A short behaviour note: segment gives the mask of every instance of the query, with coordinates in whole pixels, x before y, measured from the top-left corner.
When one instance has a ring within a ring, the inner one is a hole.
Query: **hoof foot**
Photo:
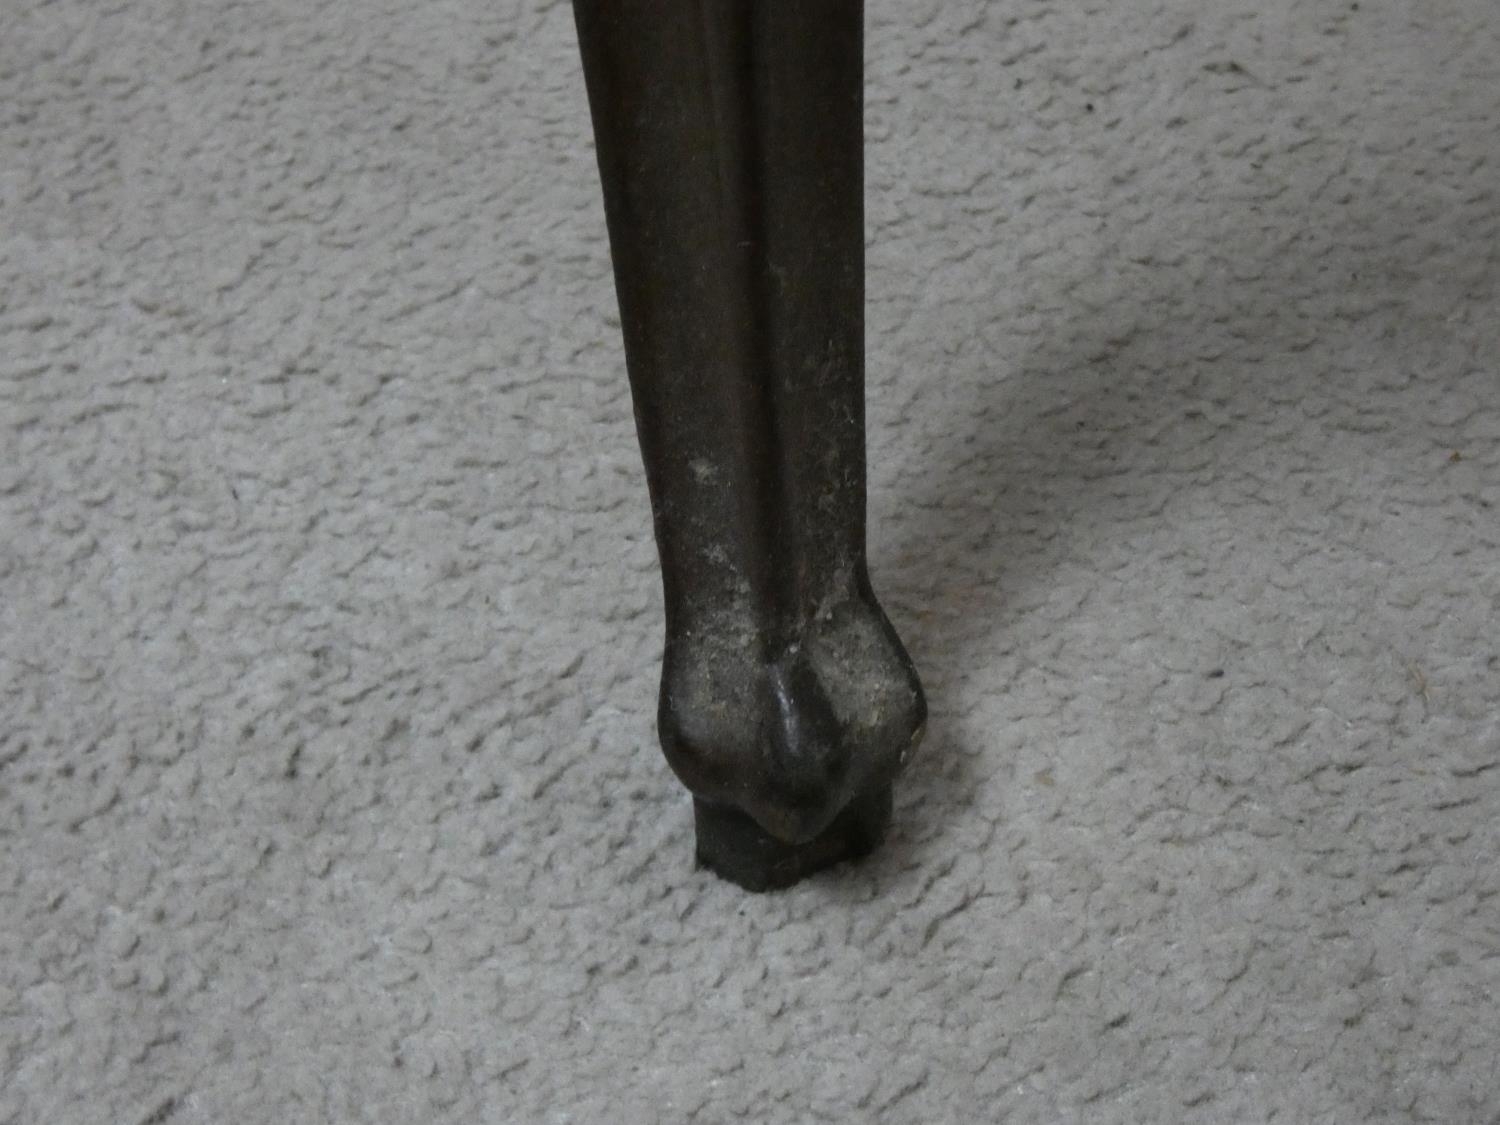
[[[787,843],[767,833],[751,816],[732,806],[695,798],[696,857],[699,865],[749,891],[758,892],[786,888],[808,876],[833,865],[866,856],[880,844],[891,820],[892,790],[888,784],[852,800],[817,836],[800,843]]]
[[[789,886],[809,873],[870,851],[879,843],[890,815],[891,787],[921,740],[927,706],[911,660],[871,594],[827,607],[775,652],[749,620],[686,631],[668,639],[658,730],[668,763],[695,797],[699,863],[750,890]]]

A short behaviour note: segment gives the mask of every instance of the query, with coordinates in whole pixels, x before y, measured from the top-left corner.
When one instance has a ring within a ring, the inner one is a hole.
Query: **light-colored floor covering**
[[[871,559],[876,585],[925,674],[934,718],[879,856],[776,896],[750,897],[691,869],[691,808],[653,746],[661,602],[569,5],[539,0],[139,0],[7,0],[0,8],[0,1121],[39,1125],[340,1122],[1493,1122],[1500,1118],[1500,16],[1493,0],[992,0],[872,0],[867,31]]]

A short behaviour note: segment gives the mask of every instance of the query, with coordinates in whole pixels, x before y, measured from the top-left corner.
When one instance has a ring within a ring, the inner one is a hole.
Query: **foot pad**
[[[807,876],[835,864],[867,855],[882,841],[892,816],[892,788],[886,785],[851,802],[819,836],[800,844],[788,844],[769,835],[747,814],[731,806],[695,800],[696,856],[699,865],[750,891],[758,892],[789,887]]]

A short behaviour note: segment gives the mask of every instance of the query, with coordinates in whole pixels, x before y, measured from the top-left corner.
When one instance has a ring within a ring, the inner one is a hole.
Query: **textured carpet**
[[[882,853],[780,895],[752,897],[691,869],[691,808],[653,746],[661,603],[569,6],[537,0],[6,1],[0,8],[0,1121],[26,1123],[493,1122],[1500,1121],[1500,12],[1492,0],[872,1],[867,39],[872,571],[927,680],[934,718]]]

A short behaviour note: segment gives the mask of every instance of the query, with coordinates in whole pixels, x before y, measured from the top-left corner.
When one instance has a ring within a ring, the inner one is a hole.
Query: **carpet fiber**
[[[882,852],[781,894],[752,897],[691,868],[691,807],[653,745],[662,608],[570,8],[541,0],[139,0],[7,0],[0,10],[0,1121],[35,1125],[335,1122],[1493,1122],[1500,1119],[1500,13],[1492,0],[1081,0],[871,0],[867,33],[871,559],[875,583],[924,674],[934,714]]]

